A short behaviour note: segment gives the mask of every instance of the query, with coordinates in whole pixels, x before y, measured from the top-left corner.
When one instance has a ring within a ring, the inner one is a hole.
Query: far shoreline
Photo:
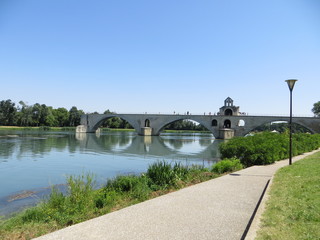
[[[76,127],[58,127],[38,126],[34,126],[30,127],[26,126],[0,126],[0,131],[3,130],[13,130],[32,131],[74,131],[75,133]],[[164,130],[160,133],[204,133],[213,134],[209,131],[187,130]],[[102,132],[113,132],[111,131],[118,132],[135,132],[135,129],[121,128],[100,128]]]

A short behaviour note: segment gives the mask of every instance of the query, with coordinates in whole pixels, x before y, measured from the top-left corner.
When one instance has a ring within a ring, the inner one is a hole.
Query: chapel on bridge
[[[240,115],[239,108],[239,106],[234,106],[233,104],[233,100],[229,97],[227,97],[224,102],[224,106],[219,109],[219,115],[228,115],[226,116]]]

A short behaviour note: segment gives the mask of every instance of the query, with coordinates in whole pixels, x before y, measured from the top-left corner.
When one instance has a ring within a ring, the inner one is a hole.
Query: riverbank
[[[0,131],[3,130],[13,130],[30,131],[75,131],[76,127],[49,127],[45,126],[35,127],[29,127],[11,126],[0,126]]]
[[[29,209],[7,220],[0,222],[0,236],[4,239],[19,239],[22,237],[28,239],[50,232],[90,219],[118,210],[137,203],[163,195],[176,190],[221,176],[221,174],[199,166],[191,166],[187,167],[177,163],[173,165],[165,162],[158,162],[149,166],[147,172],[138,176],[134,175],[119,176],[114,179],[109,179],[103,188],[96,190],[94,188],[94,179],[92,175],[88,174],[80,176],[70,176],[66,179],[69,190],[68,194],[64,195],[55,188],[52,189],[52,193],[48,199],[37,206]],[[237,169],[229,165],[229,168],[225,168],[225,171],[236,170],[240,167],[237,161]]]

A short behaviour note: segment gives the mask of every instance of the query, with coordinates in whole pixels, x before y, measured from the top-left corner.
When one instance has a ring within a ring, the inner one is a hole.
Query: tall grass
[[[170,163],[163,161],[159,161],[159,162],[152,164],[148,169],[146,174],[153,184],[152,186],[155,191],[159,188],[178,187],[178,182],[181,181],[185,180],[188,173],[189,173],[189,169],[185,166],[184,166],[180,163],[174,163],[173,167]]]
[[[210,172],[208,169],[197,166],[186,167],[179,163],[172,164],[161,161],[150,165],[146,173],[138,176],[134,175],[120,176],[108,180],[104,187],[95,190],[95,178],[93,174],[83,174],[79,176],[68,176],[66,180],[67,184],[67,192],[65,195],[55,187],[52,188],[51,194],[38,205],[23,212],[7,220],[0,221],[0,239],[10,239],[31,238],[101,215],[151,198],[193,183],[204,181],[218,176]]]

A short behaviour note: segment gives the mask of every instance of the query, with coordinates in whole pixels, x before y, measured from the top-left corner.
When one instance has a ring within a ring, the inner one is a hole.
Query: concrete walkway
[[[257,205],[261,199],[268,183],[278,169],[288,165],[288,160],[283,160],[271,165],[265,166],[255,166],[199,184],[150,200],[123,209],[58,231],[49,234],[38,238],[38,240],[50,240],[55,239],[64,240],[113,239],[130,240],[153,239],[184,239],[211,239],[228,239],[232,240],[245,238],[248,231],[247,239],[254,239],[256,226],[249,230],[251,223],[257,209]],[[292,158],[294,162],[314,153],[316,151]],[[254,222],[260,217],[256,216]]]

